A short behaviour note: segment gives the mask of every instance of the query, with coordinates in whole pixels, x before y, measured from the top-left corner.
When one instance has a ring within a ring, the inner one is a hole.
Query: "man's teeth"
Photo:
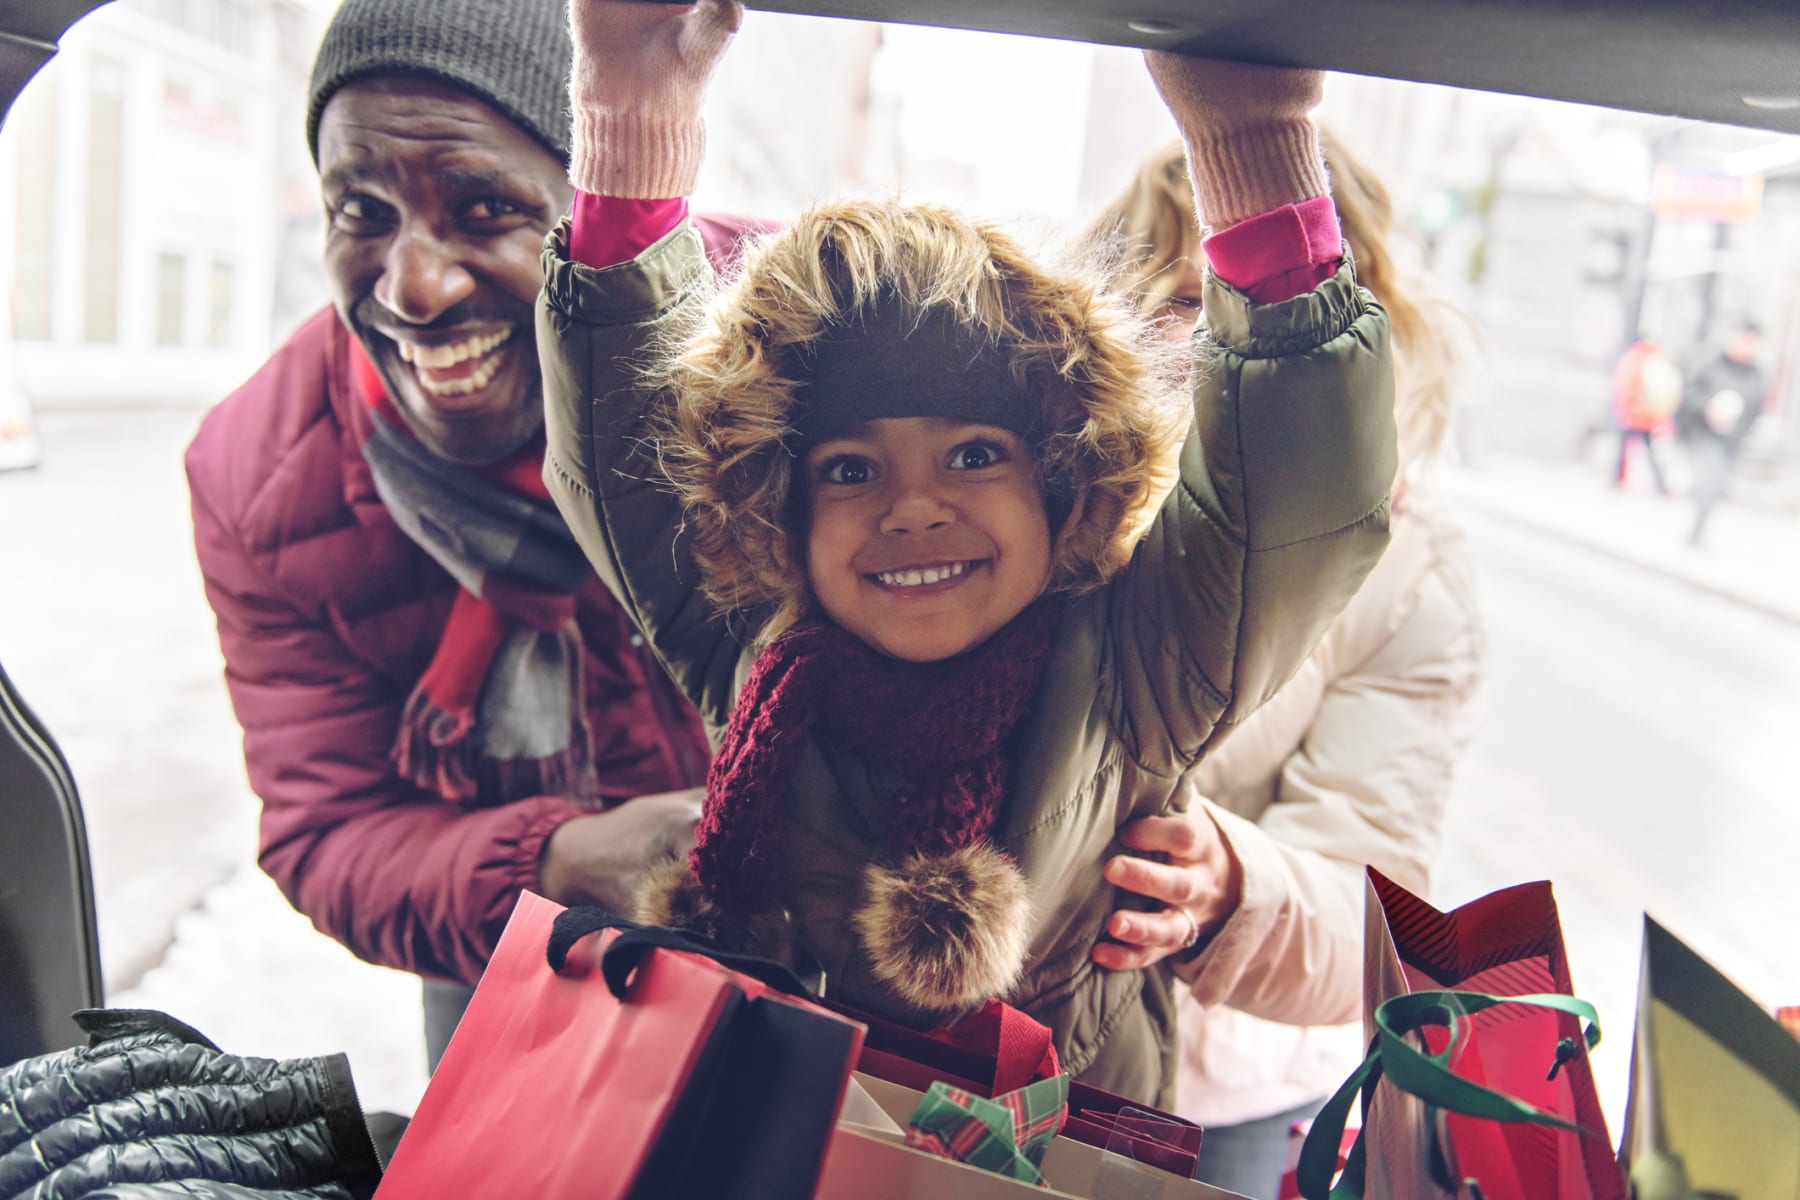
[[[423,388],[434,395],[450,397],[466,395],[483,389],[491,382],[505,359],[505,353],[496,353],[486,359],[467,375],[446,380],[434,378],[425,371],[416,372],[416,378]]]
[[[463,396],[483,389],[491,382],[503,363],[506,354],[496,352],[513,334],[513,329],[509,328],[495,333],[468,338],[462,341],[443,345],[423,345],[396,339],[396,347],[402,360],[416,367],[415,377],[425,390],[435,395],[449,397]],[[437,378],[431,373],[456,367],[478,357],[483,359],[466,373],[450,379]]]
[[[510,328],[491,334],[474,337],[459,342],[442,345],[420,345],[401,340],[396,342],[402,360],[429,369],[444,369],[475,356],[488,353],[511,337],[514,330]]]
[[[492,334],[473,337],[459,342],[441,345],[420,345],[401,340],[396,341],[400,356],[405,361],[427,369],[446,369],[473,357],[487,354],[510,338],[514,330],[509,328]]]
[[[913,587],[939,583],[964,574],[971,565],[967,561],[952,564],[923,568],[915,568],[889,572],[877,573],[876,577],[879,582],[889,587]]]

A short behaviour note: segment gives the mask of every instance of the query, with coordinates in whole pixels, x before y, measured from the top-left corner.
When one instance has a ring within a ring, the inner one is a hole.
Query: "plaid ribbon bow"
[[[1039,1168],[1048,1145],[1065,1122],[1068,1110],[1068,1076],[1063,1073],[990,1100],[940,1082],[934,1082],[911,1116],[905,1138],[908,1146],[1030,1184],[1046,1187]]]

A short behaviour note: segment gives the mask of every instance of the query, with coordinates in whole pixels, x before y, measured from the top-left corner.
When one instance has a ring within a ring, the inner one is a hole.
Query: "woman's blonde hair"
[[[1387,244],[1395,221],[1392,200],[1383,182],[1328,129],[1320,128],[1320,141],[1343,234],[1355,263],[1358,281],[1389,312],[1397,376],[1396,411],[1402,465],[1430,462],[1441,449],[1448,434],[1461,349],[1450,326],[1467,323],[1460,312],[1399,271]],[[1117,285],[1146,315],[1160,309],[1176,290],[1187,263],[1204,263],[1183,143],[1175,141],[1146,159],[1129,186],[1096,220],[1092,237],[1113,246],[1120,262]]]
[[[1144,318],[1105,287],[1104,271],[1085,267],[1045,268],[999,228],[942,207],[877,200],[852,200],[817,206],[747,250],[740,271],[661,345],[650,381],[670,397],[659,438],[665,471],[681,496],[706,592],[722,609],[766,611],[762,637],[778,634],[807,611],[803,491],[795,486],[800,460],[793,418],[810,347],[855,323],[859,312],[897,304],[908,319],[946,310],[964,331],[1005,354],[1016,381],[1044,404],[1038,446],[1040,488],[1066,511],[1053,547],[1051,588],[1073,592],[1097,586],[1125,564],[1132,549],[1124,519],[1144,503],[1151,464],[1170,454],[1183,434],[1186,412],[1168,401],[1166,377]]]

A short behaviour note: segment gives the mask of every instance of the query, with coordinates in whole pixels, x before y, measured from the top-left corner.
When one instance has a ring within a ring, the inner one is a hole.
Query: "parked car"
[[[10,337],[11,318],[4,296],[0,294],[0,471],[36,467],[41,460],[42,446],[37,431],[32,405],[15,378]]]
[[[42,445],[37,433],[33,410],[28,398],[16,388],[4,383],[4,375],[0,373],[0,470],[17,470],[38,466],[42,457]]]

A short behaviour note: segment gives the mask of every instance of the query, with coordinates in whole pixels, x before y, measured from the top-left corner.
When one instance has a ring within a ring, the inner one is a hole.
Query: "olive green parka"
[[[1174,1099],[1173,977],[1166,968],[1108,973],[1088,957],[1121,897],[1101,876],[1121,824],[1181,807],[1180,777],[1204,752],[1291,676],[1385,548],[1395,440],[1387,316],[1356,284],[1348,257],[1334,277],[1291,301],[1259,307],[1208,273],[1204,327],[1195,335],[1194,422],[1179,454],[1180,481],[1163,502],[1127,565],[1102,586],[1074,595],[1066,606],[1038,695],[1011,739],[1009,798],[992,840],[1018,864],[1034,907],[1024,975],[1007,1000],[1051,1027],[1065,1067],[1088,1083],[1167,1108]],[[547,407],[546,482],[581,545],[716,736],[754,659],[760,613],[722,613],[704,596],[681,503],[660,470],[656,408],[665,399],[645,384],[644,364],[658,337],[707,292],[709,268],[698,237],[686,222],[630,262],[599,270],[569,262],[566,224],[551,237],[537,319]],[[849,924],[868,863],[882,856],[883,802],[893,787],[843,751],[811,739],[789,788],[783,897],[801,940],[823,966],[833,997],[901,1021],[924,1023],[875,979]]]

